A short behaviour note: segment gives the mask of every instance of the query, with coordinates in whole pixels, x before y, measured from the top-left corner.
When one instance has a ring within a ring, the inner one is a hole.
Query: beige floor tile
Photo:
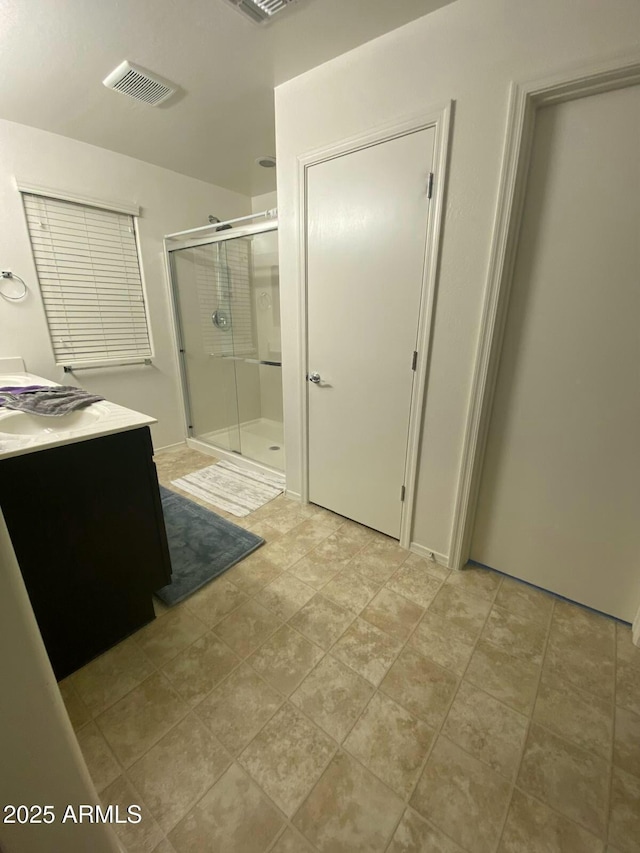
[[[495,603],[505,609],[524,617],[548,622],[551,616],[555,599],[551,594],[510,577],[505,577],[498,592]]]
[[[401,567],[416,568],[429,574],[441,580],[445,580],[450,575],[451,570],[445,566],[433,560],[423,558],[411,552]]]
[[[544,853],[602,853],[602,841],[581,827],[516,789],[513,796],[498,853],[533,853],[533,851],[544,851]]]
[[[459,629],[466,640],[475,640],[482,629],[491,608],[492,603],[467,592],[455,585],[450,584],[447,580],[440,590],[429,608],[429,612],[440,616]]]
[[[368,622],[357,618],[332,648],[332,654],[376,686],[381,682],[390,666],[400,650],[402,644]]]
[[[528,727],[528,719],[472,685],[463,681],[451,707],[442,730],[443,734],[470,754],[486,763],[494,770],[509,779],[513,778],[518,766]]]
[[[556,675],[552,669],[544,668],[533,715],[535,721],[570,741],[599,755],[606,760],[610,760],[613,732],[613,709],[610,701],[582,691]]]
[[[613,773],[611,795],[609,829],[609,841],[622,853],[638,853],[640,849],[640,779],[614,766]]]
[[[163,830],[167,832],[175,826],[224,772],[231,762],[230,756],[196,716],[191,714],[178,724],[129,769],[129,774],[137,790]]]
[[[252,655],[248,659],[248,663],[274,688],[287,695],[293,691],[307,675],[323,655],[323,651],[286,624],[274,634]]]
[[[285,572],[265,587],[256,595],[255,600],[270,610],[277,616],[284,621],[288,620],[295,613],[315,595],[315,589],[300,580],[287,572]]]
[[[348,519],[342,518],[342,522],[339,526],[338,530],[342,535],[359,544],[361,548],[368,544],[372,541],[376,534],[373,530],[362,525],[354,521]]]
[[[553,624],[568,638],[578,638],[586,641],[597,640],[602,644],[615,644],[616,623],[614,619],[592,611],[578,604],[565,600],[557,600],[553,612]]]
[[[299,504],[290,503],[273,512],[269,516],[269,524],[281,534],[285,534],[304,521],[306,519],[301,512]]]
[[[576,638],[566,634],[552,623],[546,654],[546,663],[554,670],[558,677],[582,689],[607,699],[612,697],[615,687],[615,671],[613,645],[607,642],[602,643],[595,637]]]
[[[307,677],[291,697],[291,702],[340,743],[358,718],[373,693],[371,684],[348,667],[327,655]]]
[[[469,641],[468,636],[461,631],[458,626],[445,618],[437,615],[428,610],[409,640],[407,646],[445,668],[459,675],[463,673],[473,652],[473,640]]]
[[[153,672],[153,666],[144,654],[133,638],[129,638],[111,649],[76,672],[71,677],[71,682],[80,698],[94,715],[100,712],[120,699],[139,684]]]
[[[207,627],[212,627],[247,600],[247,596],[224,576],[222,576],[198,591],[188,598],[185,603],[186,607],[198,617]]]
[[[285,831],[280,837],[270,853],[314,853],[314,851],[305,839],[295,830],[288,826]]]
[[[303,557],[311,550],[313,546],[308,546],[305,542],[301,542],[293,536],[294,531],[283,535],[273,542],[269,544],[262,549],[264,556],[271,564],[276,566],[282,571],[289,569],[295,563]]]
[[[452,571],[448,577],[446,583],[493,604],[504,577],[493,571],[468,563],[461,571]]]
[[[119,760],[125,767],[129,766],[163,736],[176,723],[187,714],[188,708],[164,675],[158,672],[152,675],[121,700],[97,717],[97,722],[109,745]]]
[[[279,833],[283,825],[283,819],[255,784],[237,765],[233,764],[170,834],[169,838],[178,853],[256,853],[264,853]]]
[[[616,708],[615,719],[614,764],[625,771],[640,778],[640,715],[623,708]]]
[[[197,704],[240,663],[240,658],[219,638],[209,631],[167,664],[163,670],[182,698],[192,706]]]
[[[640,715],[640,669],[634,665],[619,661],[616,670],[616,704],[634,712]]]
[[[177,606],[160,619],[156,620],[136,633],[135,637],[142,650],[157,667],[163,666],[207,631],[207,626],[189,610],[183,606]]]
[[[328,538],[335,530],[335,523],[331,521],[324,523],[321,515],[315,515],[314,517],[308,518],[291,530],[280,540],[276,544],[287,539],[286,545],[291,548],[292,552],[295,552],[302,556],[318,546],[322,542]]]
[[[154,848],[153,853],[175,853],[175,849],[167,839],[164,839],[158,846]]]
[[[618,663],[633,666],[640,671],[640,647],[634,645],[632,639],[632,631],[630,626],[624,623],[618,622],[616,625],[616,634],[617,656]]]
[[[434,737],[434,730],[413,716],[405,709],[383,694],[377,692],[344,742],[344,748],[391,788],[402,797],[407,797],[412,791]]]
[[[429,758],[410,803],[418,812],[471,853],[493,853],[497,844],[508,802],[511,788],[507,780],[445,738],[440,736]]]
[[[281,540],[277,540],[273,545],[264,546],[257,551],[250,555],[228,571],[228,580],[247,595],[253,595],[269,583],[274,580],[282,573],[283,569],[270,559],[268,549],[273,548]]]
[[[417,564],[417,560],[407,560],[386,583],[386,587],[412,601],[425,609],[431,604],[442,584],[442,579],[431,574],[421,565]],[[421,560],[419,562],[429,566],[429,561]]]
[[[354,617],[352,613],[321,594],[317,594],[290,619],[289,623],[313,642],[325,649],[329,649],[353,621]]]
[[[394,540],[383,542],[374,540],[350,561],[349,566],[362,575],[379,584],[383,583],[391,577],[408,556],[408,551],[401,549]]]
[[[283,624],[271,611],[263,607],[252,599],[242,605],[218,624],[213,630],[238,656],[245,657],[249,655]]]
[[[362,613],[361,617],[399,641],[405,641],[423,614],[425,610],[416,603],[384,587],[372,600]]]
[[[323,595],[351,612],[354,616],[360,613],[377,593],[380,588],[379,584],[359,574],[349,567],[350,563],[346,568],[339,573],[322,588]]]
[[[334,758],[313,791],[295,817],[293,823],[321,853],[379,853],[383,852],[404,809],[403,801],[373,775],[345,753],[339,752]]]
[[[240,763],[265,792],[289,818],[293,815],[319,778],[333,755],[335,742],[298,712],[292,705],[286,704],[273,717],[239,757]]]
[[[441,667],[407,647],[401,653],[388,672],[380,686],[381,691],[396,701],[414,715],[433,727],[438,727],[444,718],[457,687],[458,679],[452,672]]]
[[[601,838],[605,832],[607,795],[609,786],[609,768],[606,762],[533,723],[528,737],[517,783],[521,790],[541,800],[570,819],[574,820]]]
[[[386,853],[464,853],[461,847],[437,829],[431,825],[410,808],[407,808],[394,835],[392,842],[388,848]]]
[[[284,697],[260,678],[248,665],[243,664],[236,670],[205,699],[197,708],[197,713],[219,740],[233,755],[237,755],[253,738],[283,703]]]
[[[112,752],[95,723],[89,722],[76,736],[97,792],[99,793],[117,778],[120,774],[121,770]]]
[[[71,677],[68,677],[58,683],[59,690],[72,726],[77,731],[91,720],[91,713],[77,692],[71,680]]]
[[[294,576],[315,590],[319,590],[323,587],[339,573],[342,567],[342,563],[328,562],[317,555],[314,549],[289,567],[288,573]]]
[[[282,534],[273,527],[269,525],[268,520],[253,520],[249,517],[245,525],[245,529],[249,530],[264,539],[267,544],[278,539]]]
[[[465,673],[465,679],[510,707],[526,715],[530,714],[534,703],[541,669],[540,665],[515,657],[504,650],[484,640],[479,640]]]
[[[524,617],[496,605],[492,609],[481,637],[512,655],[534,663],[542,663],[548,629],[546,621],[535,618]]]
[[[130,805],[140,805],[142,820],[138,823],[114,823],[113,827],[127,851],[135,851],[135,853],[151,853],[163,839],[163,834],[162,830],[136,792],[124,776],[120,776],[105,789],[99,797],[104,806],[112,805],[117,806],[121,818],[127,816],[127,810]]]
[[[332,563],[341,566],[345,565],[351,559],[356,556],[366,542],[363,541],[362,537],[354,536],[350,530],[340,527],[318,545],[311,553],[328,563]]]

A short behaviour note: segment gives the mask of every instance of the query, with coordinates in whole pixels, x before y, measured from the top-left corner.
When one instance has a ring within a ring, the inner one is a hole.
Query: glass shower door
[[[232,352],[231,324],[224,320],[228,315],[223,294],[225,289],[225,273],[219,260],[220,254],[216,243],[171,252],[172,274],[179,324],[180,344],[190,435],[228,451],[241,453],[238,404],[236,389],[235,362],[214,356],[216,337],[223,335],[228,338]]]
[[[276,230],[265,231],[242,236],[230,234],[206,244],[170,250],[173,283],[177,308],[184,382],[190,415],[190,436],[218,448],[232,452],[279,470],[284,470],[278,257]]]

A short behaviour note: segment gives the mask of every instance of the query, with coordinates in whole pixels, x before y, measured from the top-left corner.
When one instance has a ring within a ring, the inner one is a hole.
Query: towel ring
[[[22,284],[23,292],[17,296],[11,296],[5,293],[0,288],[0,295],[5,299],[9,301],[19,301],[26,297],[28,290],[27,286],[23,279],[9,271],[2,271],[1,274],[0,283],[6,279],[19,281]]]

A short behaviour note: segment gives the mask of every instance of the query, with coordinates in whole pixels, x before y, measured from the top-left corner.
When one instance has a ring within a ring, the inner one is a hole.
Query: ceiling
[[[223,0],[19,0],[0,0],[0,118],[37,127],[150,162],[251,196],[275,189],[275,171],[255,166],[257,156],[275,153],[273,86],[446,4],[453,0],[300,0],[264,26],[256,25]],[[159,108],[138,103],[101,85],[101,81],[125,58],[179,85],[182,91]]]

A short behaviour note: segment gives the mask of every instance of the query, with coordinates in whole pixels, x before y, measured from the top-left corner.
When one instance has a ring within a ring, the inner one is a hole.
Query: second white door
[[[308,401],[309,497],[310,501],[399,539],[411,400],[415,373],[411,366],[416,345],[424,269],[429,202],[427,187],[433,159],[434,130],[423,129],[311,166],[307,171],[307,263]]]

